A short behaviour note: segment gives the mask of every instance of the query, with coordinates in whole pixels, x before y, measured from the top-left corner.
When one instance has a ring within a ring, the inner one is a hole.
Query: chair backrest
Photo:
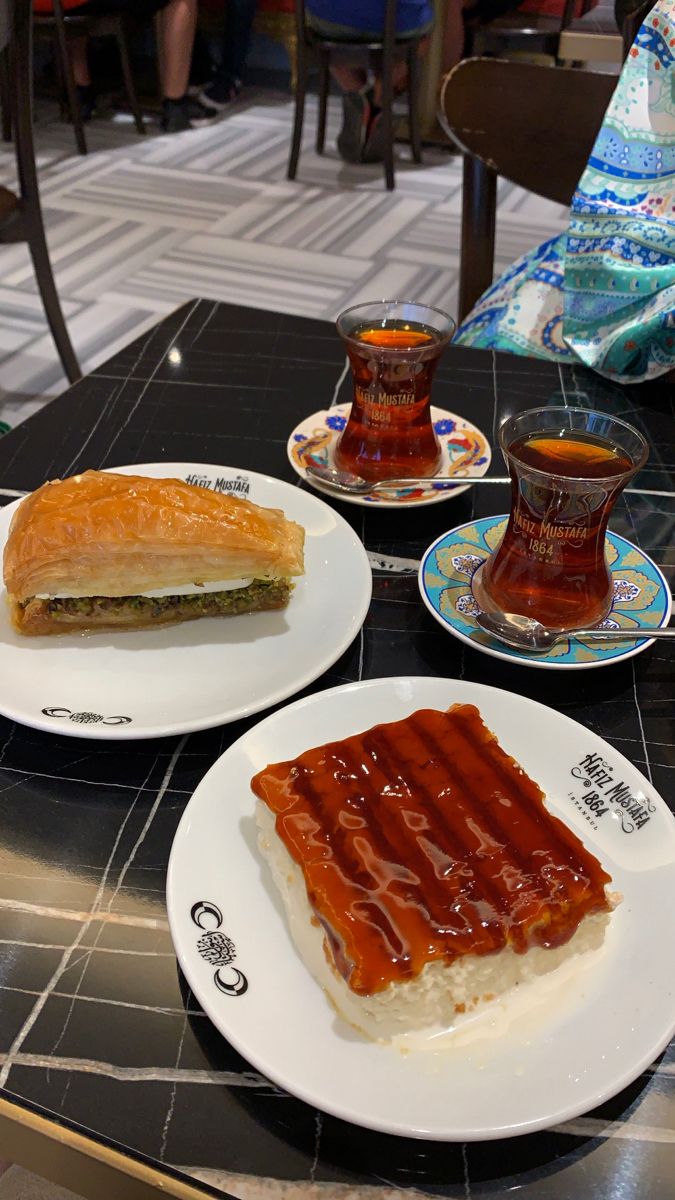
[[[448,135],[465,152],[465,168],[462,225],[459,314],[462,319],[492,281],[494,265],[494,228],[496,213],[496,181],[498,174],[529,191],[568,206],[587,161],[616,84],[616,76],[495,59],[466,59],[445,77],[441,91],[439,119]]]
[[[622,34],[623,46],[623,57],[626,58],[637,33],[643,21],[655,4],[657,0],[615,0],[614,8],[616,23]]]

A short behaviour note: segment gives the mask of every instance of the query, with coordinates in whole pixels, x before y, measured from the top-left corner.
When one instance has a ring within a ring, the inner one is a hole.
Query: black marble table
[[[528,1200],[670,1199],[675,1189],[675,1053],[672,1047],[631,1086],[602,1107],[551,1131],[495,1143],[435,1144],[370,1133],[311,1109],[262,1078],[221,1038],[187,993],[172,952],[164,901],[165,871],[174,832],[194,787],[220,753],[258,718],[191,735],[177,755],[178,737],[122,744],[44,734],[0,719],[0,1096],[28,1120],[38,1117],[61,1143],[79,1130],[93,1154],[108,1146],[123,1153],[120,1160],[165,1172],[165,1191],[198,1178],[206,1191],[247,1197],[389,1197],[406,1188],[449,1197],[498,1197],[513,1189]],[[188,304],[0,441],[0,497],[3,503],[53,477],[82,469],[161,460],[221,463],[296,481],[284,451],[288,434],[300,418],[330,403],[343,370],[342,346],[329,324],[197,300]],[[674,653],[665,642],[626,662],[582,673],[534,671],[484,656],[442,632],[419,601],[414,565],[430,542],[452,525],[506,509],[507,487],[475,488],[446,503],[400,513],[335,504],[364,541],[373,565],[374,595],[363,633],[310,691],[361,678],[407,674],[441,675],[486,682],[542,701],[597,731],[647,775],[670,804],[674,795],[673,703]],[[556,403],[595,407],[628,418],[650,438],[651,458],[634,485],[651,493],[623,497],[611,524],[651,555],[672,582],[675,565],[675,428],[672,385],[620,388],[578,369],[450,347],[437,375],[434,403],[469,418],[493,438],[501,420],[518,409]],[[336,398],[350,399],[346,378]],[[504,473],[496,455],[490,473]],[[648,994],[640,1018],[649,1021]],[[13,1153],[6,1136],[0,1154]]]

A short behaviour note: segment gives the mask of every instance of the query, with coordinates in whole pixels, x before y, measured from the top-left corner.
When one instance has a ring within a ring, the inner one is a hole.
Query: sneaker
[[[200,127],[208,124],[215,120],[219,115],[218,109],[214,105],[206,104],[199,98],[188,96],[185,100],[187,114],[191,127]]]
[[[96,106],[96,97],[93,86],[94,85],[76,85],[75,88],[77,102],[81,118],[83,122],[87,122],[91,120],[94,114]]]
[[[384,159],[384,131],[381,111],[379,111],[372,118],[367,130],[365,142],[361,156],[362,163],[381,163]]]
[[[177,100],[165,99],[163,102],[163,110],[160,125],[163,132],[168,133],[179,133],[191,128],[191,125],[187,110],[187,105],[184,99]]]
[[[208,124],[219,115],[215,109],[206,107],[199,100],[187,95],[179,99],[164,99],[163,104],[163,113],[160,123],[164,133],[175,133]]]
[[[199,94],[199,99],[203,105],[209,106],[220,112],[225,111],[241,92],[242,80],[228,77],[224,79],[216,78],[203,87]]]
[[[367,91],[353,91],[343,94],[343,125],[337,139],[337,149],[342,159],[349,163],[356,163],[360,162],[366,139],[366,135],[370,119],[371,105]]]

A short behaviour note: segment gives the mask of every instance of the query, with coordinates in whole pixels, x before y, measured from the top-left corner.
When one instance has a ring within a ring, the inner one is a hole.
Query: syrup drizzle
[[[253,777],[252,788],[276,815],[276,832],[303,872],[309,901],[326,934],[338,970],[356,994],[367,995],[416,976],[428,962],[439,959],[449,964],[466,953],[485,955],[509,946],[522,953],[532,946],[555,947],[567,942],[587,913],[608,908],[604,887],[611,879],[569,828],[546,810],[542,791],[499,745],[473,705],[456,705],[447,712],[420,709],[409,717],[305,752],[294,760],[269,766]]]

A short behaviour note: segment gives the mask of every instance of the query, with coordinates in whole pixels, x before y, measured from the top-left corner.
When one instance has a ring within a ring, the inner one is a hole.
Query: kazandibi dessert
[[[458,703],[447,711],[421,710],[402,720],[306,751],[293,760],[267,766],[253,777],[260,848],[283,898],[290,929],[300,954],[340,1015],[366,1035],[379,1041],[416,1030],[451,1026],[463,1014],[556,967],[573,955],[600,947],[611,910],[618,899],[609,893],[610,877],[571,829],[547,810],[541,789],[501,747],[475,706]]]
[[[162,479],[90,470],[66,479],[48,482],[22,501],[12,519],[4,553],[3,572],[13,624],[21,634],[36,635],[103,629],[132,630],[199,618],[282,608],[289,602],[294,578],[303,574],[304,529],[276,509],[264,508],[240,497],[218,493],[174,479]]]

